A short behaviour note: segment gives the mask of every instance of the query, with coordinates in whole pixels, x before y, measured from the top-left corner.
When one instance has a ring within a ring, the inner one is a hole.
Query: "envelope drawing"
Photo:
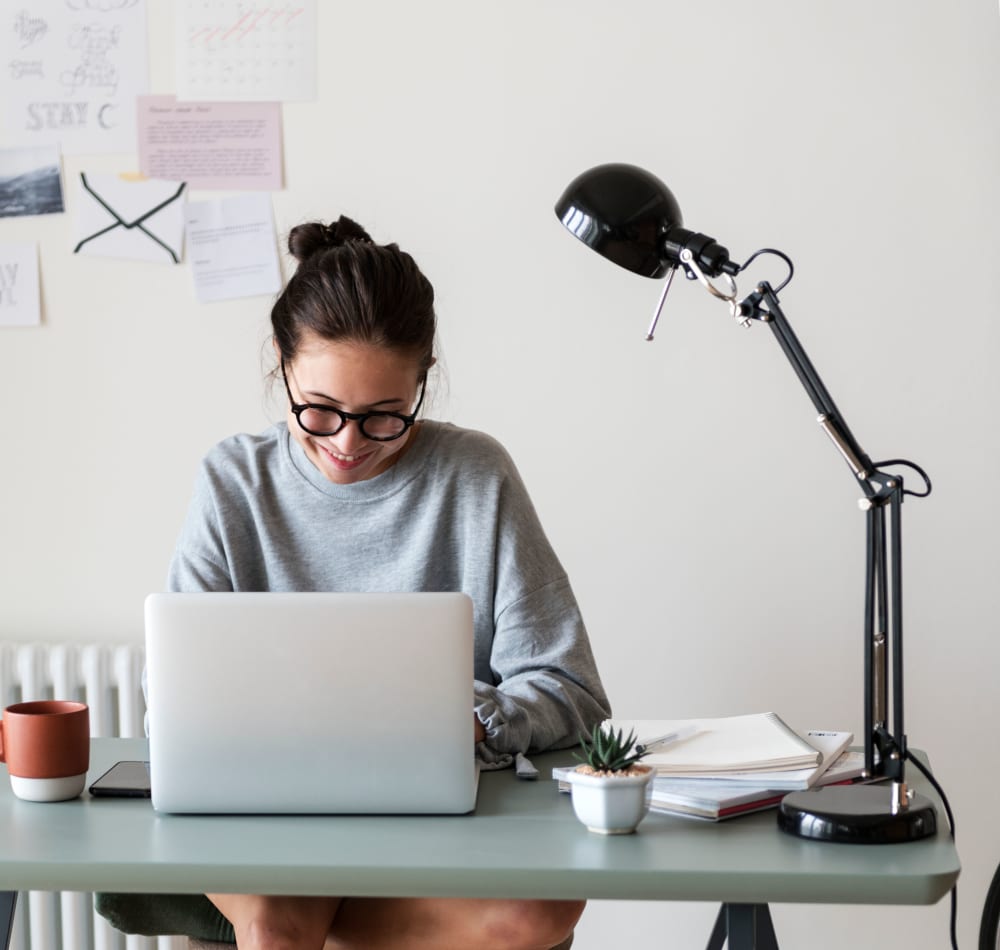
[[[73,252],[96,256],[178,264],[183,256],[184,222],[183,195],[185,183],[156,179],[130,180],[115,174],[81,174],[77,205],[77,242]]]

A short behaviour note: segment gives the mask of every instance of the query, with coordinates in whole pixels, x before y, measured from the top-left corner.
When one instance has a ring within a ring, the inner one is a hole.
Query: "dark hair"
[[[289,234],[288,249],[299,265],[271,310],[272,331],[281,357],[288,363],[294,358],[304,333],[312,333],[325,340],[364,343],[412,353],[424,372],[432,365],[436,322],[433,288],[410,255],[394,244],[376,245],[361,226],[343,215],[331,225],[313,222],[295,226]]]

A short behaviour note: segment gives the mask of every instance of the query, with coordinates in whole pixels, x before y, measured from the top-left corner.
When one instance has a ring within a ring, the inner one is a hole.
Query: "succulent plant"
[[[625,736],[623,729],[616,730],[611,726],[595,725],[590,735],[580,734],[580,743],[582,754],[574,753],[575,758],[599,772],[618,772],[625,771],[646,755],[645,750],[636,751],[637,738],[634,731]]]

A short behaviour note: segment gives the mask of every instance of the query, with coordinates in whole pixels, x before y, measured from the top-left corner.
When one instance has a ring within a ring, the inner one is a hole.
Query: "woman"
[[[360,226],[343,216],[334,225],[306,224],[292,229],[288,245],[299,266],[271,311],[278,375],[288,401],[287,420],[256,436],[238,435],[213,448],[205,460],[169,574],[171,590],[463,591],[473,598],[475,631],[475,734],[479,759],[490,765],[509,763],[514,754],[569,746],[610,712],[569,581],[549,545],[515,467],[501,446],[485,434],[418,417],[434,356],[433,289],[410,256],[395,245],[377,246]],[[395,900],[208,895],[232,926],[240,947],[428,947],[549,948],[570,938],[584,902],[417,899]]]

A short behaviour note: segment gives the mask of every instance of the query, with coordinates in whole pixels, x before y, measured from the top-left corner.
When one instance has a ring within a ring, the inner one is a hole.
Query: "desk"
[[[753,938],[768,902],[932,905],[948,893],[960,873],[958,854],[946,831],[926,840],[897,845],[856,846],[804,841],[778,831],[773,810],[717,824],[650,814],[633,836],[602,837],[586,831],[550,776],[552,767],[573,761],[567,751],[533,758],[543,777],[534,783],[516,779],[512,770],[482,773],[476,814],[450,817],[180,816],[155,814],[148,800],[83,798],[45,805],[15,799],[5,779],[0,786],[0,888],[8,890],[125,891],[155,893],[229,892],[367,896],[428,896],[705,901],[722,903],[731,923],[730,948],[775,945]],[[93,739],[89,783],[118,760],[146,758],[145,739]],[[918,791],[934,796],[918,779]]]

